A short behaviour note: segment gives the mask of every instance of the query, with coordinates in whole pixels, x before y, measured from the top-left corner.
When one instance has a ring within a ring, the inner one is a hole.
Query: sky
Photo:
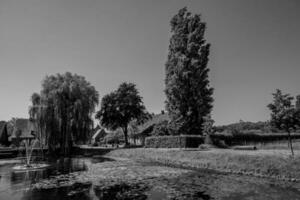
[[[211,44],[211,51],[209,65],[211,86],[215,88],[214,95],[214,105],[212,116],[218,126],[239,121],[264,121],[269,119],[270,113],[266,105],[272,101],[272,93],[278,88],[294,96],[300,94],[300,1],[296,0],[176,0],[35,0],[0,0],[0,120],[8,120],[14,117],[28,117],[28,110],[31,93],[41,91],[41,82],[46,75],[62,73],[69,71],[84,76],[99,91],[100,99],[106,94],[117,88],[120,83],[124,81],[136,83],[148,111],[158,113],[165,107],[164,102],[166,98],[164,93],[165,63],[167,59],[170,31],[170,20],[180,8],[187,6],[191,12],[201,14],[203,19],[207,24],[205,39]]]

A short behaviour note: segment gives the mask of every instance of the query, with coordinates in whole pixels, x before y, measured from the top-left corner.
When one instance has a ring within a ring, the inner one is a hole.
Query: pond
[[[0,200],[47,200],[53,199],[57,200],[68,199],[77,200],[81,199],[86,200],[96,200],[101,199],[105,200],[134,199],[138,200],[183,199],[202,199],[207,200],[214,199],[229,200],[252,199],[287,199],[292,200],[300,199],[300,188],[299,183],[290,183],[269,179],[256,178],[254,177],[220,173],[206,170],[200,170],[196,171],[192,170],[168,167],[150,163],[140,163],[124,159],[99,158],[83,158],[61,159],[51,162],[49,167],[40,170],[30,171],[15,171],[11,169],[17,164],[10,162],[0,163]]]

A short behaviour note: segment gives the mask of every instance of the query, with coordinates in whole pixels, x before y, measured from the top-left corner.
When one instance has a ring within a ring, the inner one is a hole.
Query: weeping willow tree
[[[92,115],[99,100],[99,94],[92,85],[81,76],[67,72],[68,73],[48,76],[43,80],[41,94],[34,93],[32,96],[32,105],[29,110],[30,117],[36,121],[38,133],[38,137],[41,137],[45,144],[48,148],[50,153],[58,152],[63,155],[69,155],[71,147],[75,143],[82,143],[86,141],[93,126]]]
[[[45,115],[44,108],[46,108],[42,105],[41,104],[41,98],[40,94],[36,93],[33,93],[31,97],[31,101],[32,105],[29,108],[30,121],[32,121],[36,131],[35,136],[37,140],[38,144],[38,145],[41,149],[41,156],[43,157],[44,150],[46,142],[45,127],[45,121],[44,119]]]

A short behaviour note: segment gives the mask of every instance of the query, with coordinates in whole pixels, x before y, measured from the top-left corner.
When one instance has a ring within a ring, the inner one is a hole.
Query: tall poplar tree
[[[213,89],[209,84],[208,74],[209,70],[207,66],[210,46],[204,38],[206,23],[203,22],[198,14],[193,15],[187,11],[187,8],[182,8],[171,20],[171,35],[169,47],[168,59],[165,66],[166,73],[165,84],[166,85],[165,92],[167,97],[166,104],[166,108],[170,116],[172,129],[175,134],[202,134],[203,118],[211,112],[213,105]]]

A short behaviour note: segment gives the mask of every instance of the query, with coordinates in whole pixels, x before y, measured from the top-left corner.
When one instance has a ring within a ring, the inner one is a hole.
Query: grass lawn
[[[300,179],[300,150],[295,150],[295,157],[291,159],[289,150],[281,150],[277,149],[269,150],[266,149],[253,151],[249,151],[226,149],[212,149],[205,151],[174,149],[159,149],[137,148],[135,149],[117,149],[110,152],[105,156],[128,158],[140,161],[153,162],[157,162],[162,164],[199,169],[204,168],[227,172],[236,173],[266,177],[271,177],[280,179],[296,181],[296,180]]]
[[[284,140],[285,141],[281,141],[272,143],[268,143],[261,145],[256,146],[260,149],[277,149],[288,150],[291,148],[288,145],[288,141]],[[292,143],[294,149],[296,150],[300,150],[300,141],[298,138],[297,140],[293,140]]]

